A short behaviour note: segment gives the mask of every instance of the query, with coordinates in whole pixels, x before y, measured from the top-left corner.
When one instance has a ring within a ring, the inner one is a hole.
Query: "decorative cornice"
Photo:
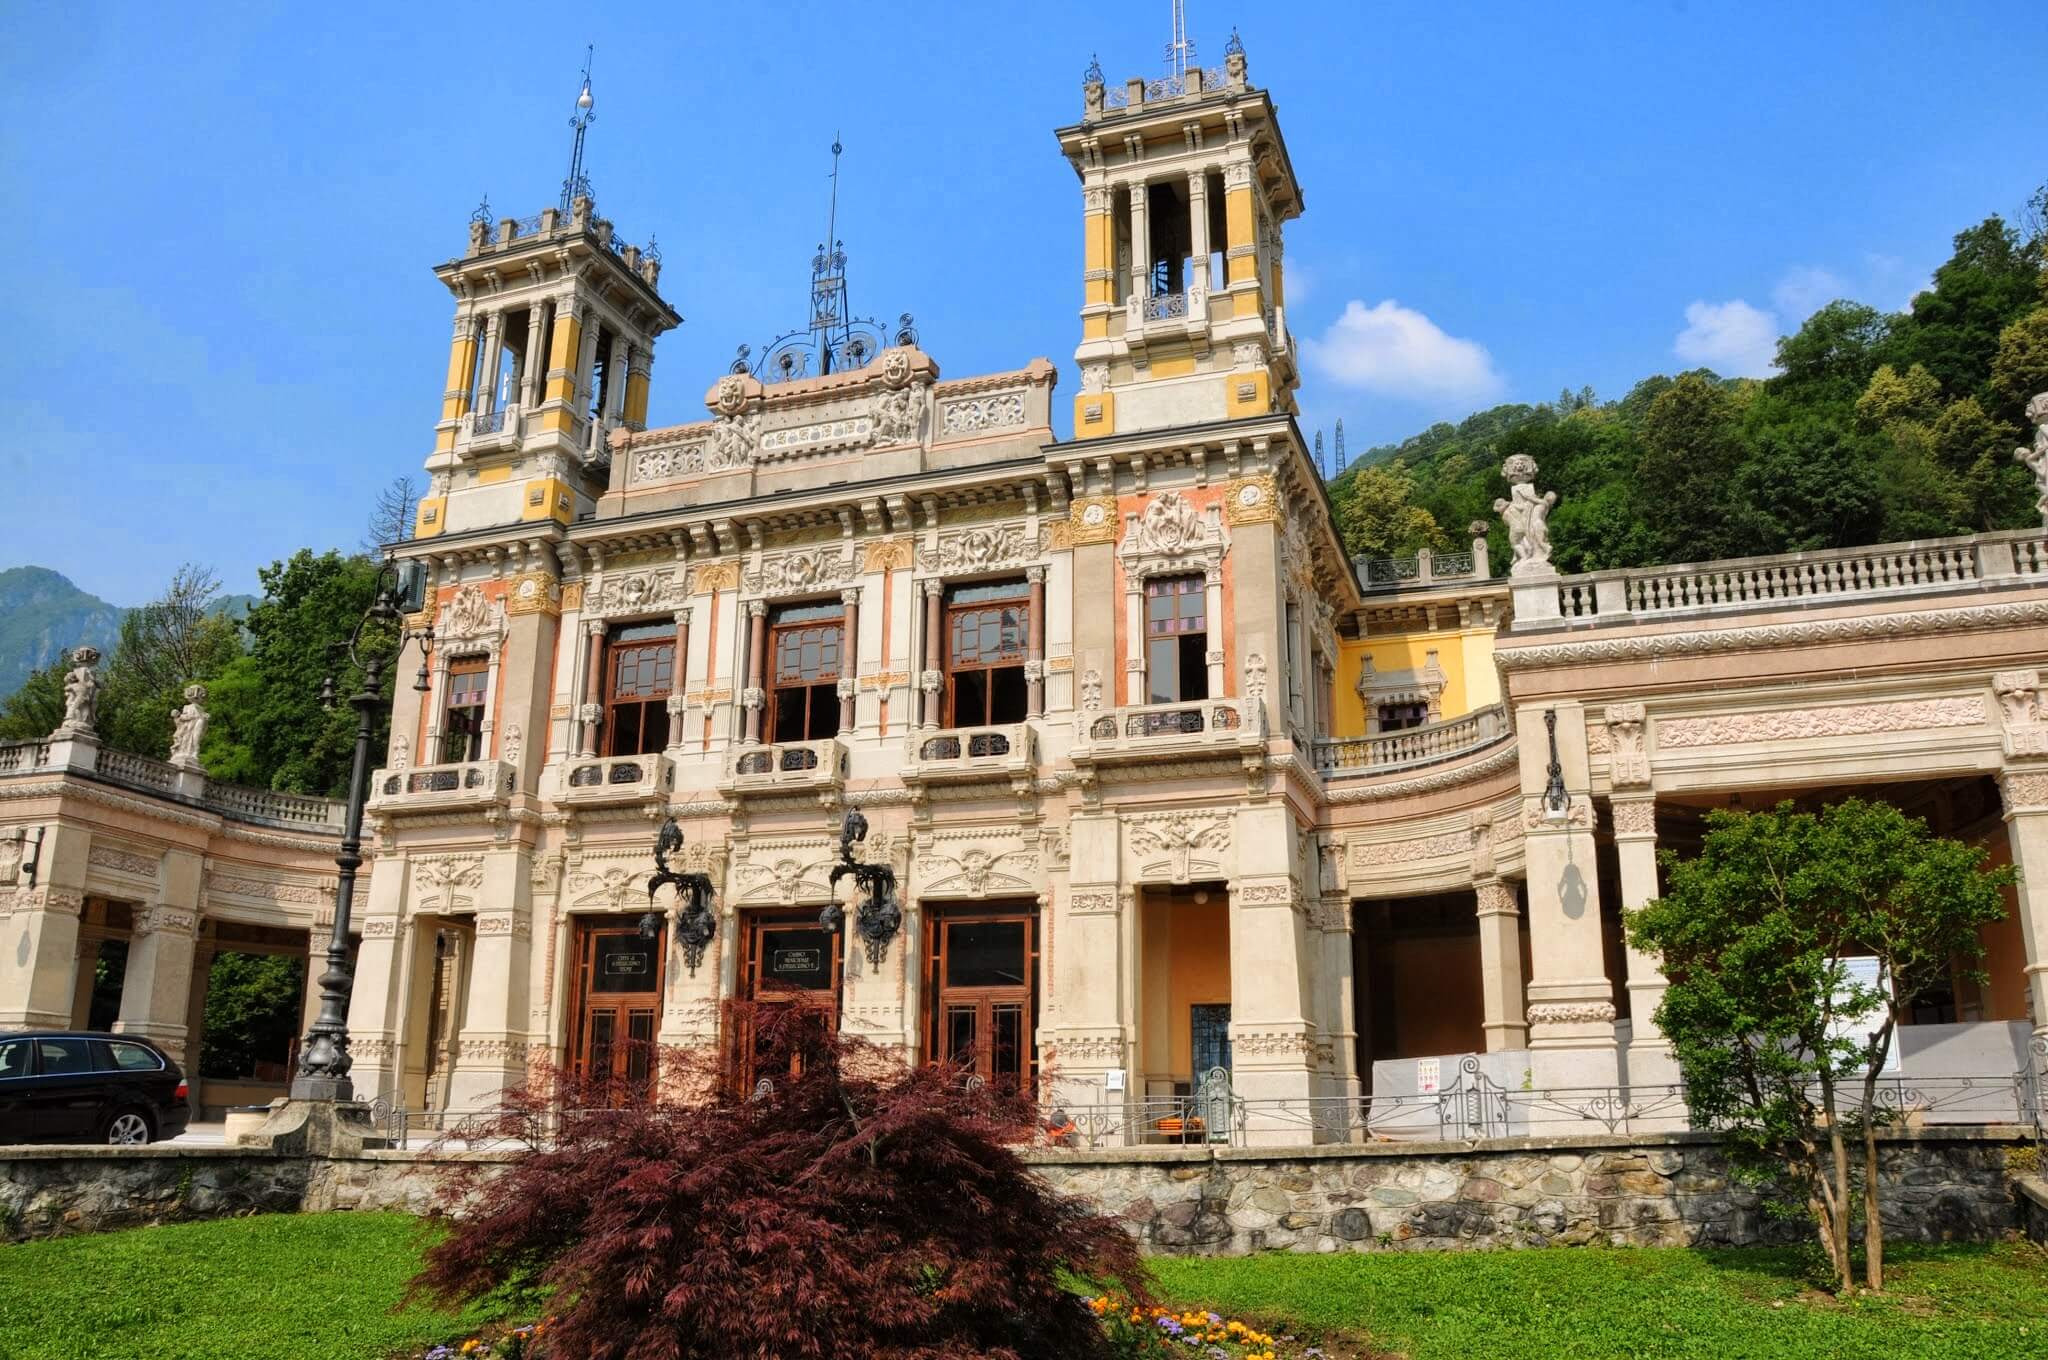
[[[1613,638],[1586,637],[1562,642],[1517,646],[1509,634],[1495,653],[1496,666],[1504,672],[1542,667],[1711,654],[1720,652],[1891,640],[1933,632],[2040,625],[2048,620],[2048,599],[2001,604],[1829,618],[1747,627],[1647,634]]]
[[[1590,1002],[1586,1003],[1540,1003],[1527,1006],[1526,1019],[1530,1025],[1555,1025],[1601,1023],[1612,1023],[1616,1017],[1615,1007],[1609,1002]]]
[[[1656,732],[1658,750],[1735,744],[1747,742],[1847,736],[1977,726],[1987,721],[1984,700],[1974,696],[1792,709],[1777,708],[1743,713],[1659,720]]]

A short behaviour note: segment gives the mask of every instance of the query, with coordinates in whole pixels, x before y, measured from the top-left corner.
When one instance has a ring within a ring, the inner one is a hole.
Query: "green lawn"
[[[486,1316],[481,1311],[454,1317],[422,1307],[392,1313],[419,1261],[419,1224],[406,1214],[265,1215],[0,1246],[0,1360],[376,1360],[409,1346],[431,1344]]]
[[[2048,1357],[2048,1255],[2026,1244],[1893,1249],[1892,1291],[1884,1298],[1837,1303],[1813,1293],[1801,1252],[1583,1249],[1463,1254],[1274,1255],[1234,1259],[1159,1259],[1154,1270],[1168,1300],[1306,1331],[1363,1334],[1378,1348],[1420,1360],[1488,1360],[1493,1357],[1702,1357],[1714,1360]],[[398,1214],[263,1216],[0,1247],[0,1360],[372,1360],[463,1334],[484,1312],[454,1318],[422,1308],[392,1313],[417,1262],[419,1239],[414,1221]]]
[[[1168,1302],[1312,1329],[1363,1333],[1374,1346],[1418,1360],[1520,1360],[1524,1357],[1650,1357],[1692,1360],[1903,1360],[1907,1357],[1977,1360],[2048,1356],[2048,1253],[2025,1242],[1992,1246],[1890,1247],[1886,1296],[1838,1302],[1812,1291],[1807,1256],[1794,1250],[1564,1249],[1482,1253],[1408,1253],[1157,1260],[1153,1269]]]

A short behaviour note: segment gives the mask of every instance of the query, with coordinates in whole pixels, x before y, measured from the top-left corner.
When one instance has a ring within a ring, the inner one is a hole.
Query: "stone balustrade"
[[[234,819],[267,823],[338,833],[344,825],[345,804],[337,800],[229,784],[209,783],[201,797],[203,805]]]
[[[674,764],[662,753],[649,753],[632,755],[571,759],[559,768],[559,779],[552,793],[557,802],[578,807],[631,803],[664,796],[674,788]]]
[[[848,763],[846,748],[836,737],[810,741],[751,745],[729,752],[721,787],[731,794],[771,791],[779,792],[834,788],[843,785]]]
[[[7,775],[32,772],[46,768],[50,761],[51,743],[46,739],[0,743],[0,775]]]
[[[1136,705],[1080,715],[1072,758],[1078,764],[1123,758],[1149,759],[1166,754],[1263,747],[1266,735],[1263,706],[1259,701],[1237,698],[1218,698],[1169,704]]]
[[[1517,622],[1653,619],[1915,595],[1951,593],[2048,580],[2048,535],[2038,529],[1692,564],[1614,570],[1563,577],[1528,577],[1515,582]]]
[[[102,748],[97,755],[96,772],[106,778],[129,787],[162,793],[174,792],[178,783],[178,770],[169,763],[125,752]]]
[[[234,821],[338,833],[344,822],[344,805],[337,800],[210,781],[198,769],[185,769],[156,759],[101,747],[89,747],[84,763],[61,765],[54,763],[51,739],[0,744],[0,777],[36,773],[89,772],[100,781],[145,794],[191,802]]]
[[[368,808],[385,812],[425,811],[503,803],[515,789],[516,767],[501,760],[476,761],[417,766],[404,770],[379,769],[373,774]]]
[[[1028,724],[1016,724],[926,731],[913,734],[908,741],[903,777],[908,781],[926,782],[1031,775],[1037,760],[1034,734]]]
[[[1316,765],[1326,778],[1376,774],[1444,762],[1488,747],[1510,735],[1504,706],[1496,703],[1455,718],[1371,736],[1322,741],[1315,744]]]

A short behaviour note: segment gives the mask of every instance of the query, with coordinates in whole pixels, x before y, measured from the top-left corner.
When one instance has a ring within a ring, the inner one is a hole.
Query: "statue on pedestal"
[[[2048,391],[2034,395],[2025,408],[2026,417],[2035,424],[2035,437],[2032,449],[2020,448],[2014,450],[2015,460],[2027,466],[2035,478],[2038,498],[2037,507],[2041,515],[2044,528],[2048,528]]]
[[[182,691],[187,704],[174,715],[174,729],[170,751],[171,763],[181,768],[197,770],[201,768],[199,753],[202,740],[209,718],[204,706],[207,696],[205,685],[194,683]]]
[[[72,665],[64,677],[65,712],[63,720],[53,737],[91,737],[95,735],[99,681],[95,668],[101,658],[100,652],[92,646],[79,646],[71,652]]]
[[[1511,487],[1510,498],[1494,500],[1494,510],[1505,520],[1513,556],[1511,576],[1523,576],[1554,574],[1546,517],[1557,500],[1556,492],[1546,492],[1539,498],[1533,485],[1538,466],[1529,455],[1517,454],[1506,460],[1502,470]]]

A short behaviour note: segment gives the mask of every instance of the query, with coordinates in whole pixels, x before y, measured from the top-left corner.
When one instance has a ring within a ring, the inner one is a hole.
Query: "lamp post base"
[[[371,1120],[368,1106],[342,1098],[301,1098],[295,1085],[293,1097],[273,1102],[262,1127],[237,1139],[238,1147],[267,1147],[274,1152],[287,1155],[348,1156],[369,1149],[389,1147],[390,1142]]]

